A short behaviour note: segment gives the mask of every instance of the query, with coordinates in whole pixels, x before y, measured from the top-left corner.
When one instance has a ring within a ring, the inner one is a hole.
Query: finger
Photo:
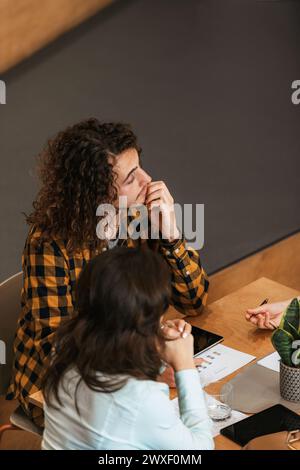
[[[254,318],[258,315],[252,314],[250,314],[246,313],[245,318],[249,321],[252,319],[250,318]]]
[[[164,323],[165,326],[174,327],[176,327],[176,321],[178,320],[165,320]]]
[[[265,317],[263,315],[259,314],[258,317],[258,327],[261,329],[266,329],[265,322]]]
[[[146,198],[145,202],[148,207],[153,201],[160,201],[167,206],[172,206],[173,202],[172,199],[167,197],[164,193],[159,190],[158,191],[154,193],[150,196]]]
[[[173,326],[163,325],[162,332],[165,339],[171,340],[178,339],[181,337],[181,333],[177,328]]]
[[[164,212],[168,213],[173,216],[173,211],[171,205],[167,202],[161,198],[157,199],[154,199],[156,200],[149,202],[151,203],[146,204],[148,211],[148,212],[153,210],[153,209],[157,208],[161,211],[159,212]]]
[[[180,331],[177,325],[177,320],[168,320],[164,322],[165,327],[168,327],[166,328],[177,330],[179,333]]]
[[[162,205],[165,204],[161,199],[157,199],[157,200],[150,202],[152,203],[147,204],[148,210],[150,210],[150,211],[157,207],[160,208],[162,208]]]
[[[148,188],[148,192],[152,191],[154,189],[158,189],[164,187],[165,187],[165,183],[162,181],[156,181],[148,183],[147,188]]]
[[[265,313],[267,310],[265,306],[260,306],[262,307],[258,307],[253,309],[247,309],[247,313],[251,315],[256,315],[260,313]]]
[[[185,328],[186,322],[184,319],[176,319],[172,320],[169,320],[166,322],[168,326],[172,326],[176,328],[177,328],[178,331],[183,332]]]
[[[147,205],[148,204],[152,201],[158,199],[163,199],[163,191],[161,189],[157,189],[159,190],[154,191],[150,194],[147,194],[145,201]]]
[[[190,334],[192,329],[191,325],[184,320],[182,319],[176,319],[174,320],[170,320],[166,322],[165,323],[164,331],[164,335],[168,334],[168,337],[172,339],[176,339],[180,337],[185,338]]]
[[[272,320],[269,321],[271,322],[269,322],[273,330],[274,330],[278,328],[278,324]]]
[[[182,337],[185,338],[190,335],[192,330],[192,326],[189,323],[185,322],[185,324],[184,329],[182,333]]]
[[[257,325],[258,323],[258,317],[253,315],[254,316],[251,316],[249,320],[252,324]]]
[[[267,328],[272,330],[274,327],[271,325],[270,320],[270,313],[268,312],[266,312],[265,317],[265,325]]]
[[[164,338],[168,340],[172,340],[179,339],[181,336],[181,334],[177,329],[173,328],[165,327],[163,331]]]
[[[274,324],[273,326],[270,322],[270,313],[268,312],[266,312],[265,317],[265,324],[266,328],[271,329],[269,330],[273,330],[274,328]]]
[[[172,195],[171,194],[168,188],[164,182],[162,181],[158,181],[160,182],[149,183],[147,187],[147,194],[149,194],[155,190],[161,189],[166,197],[167,200],[173,201]]]
[[[164,187],[160,186],[158,187],[153,187],[149,188],[148,186],[147,192],[147,196],[149,196],[154,193],[159,192],[159,191],[162,192],[164,191]]]
[[[161,184],[157,186],[148,187],[146,197],[150,197],[149,196],[159,192],[168,200],[172,201],[173,200],[171,195],[168,189],[164,183]]]

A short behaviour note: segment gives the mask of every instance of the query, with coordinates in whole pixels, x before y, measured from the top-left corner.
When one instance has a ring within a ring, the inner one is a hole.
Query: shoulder
[[[31,226],[26,239],[24,251],[29,253],[42,254],[52,254],[56,256],[67,256],[66,247],[66,243],[62,240],[58,238],[52,237],[45,237],[40,229],[34,226]]]
[[[31,266],[55,266],[58,270],[60,266],[63,269],[67,269],[70,264],[70,257],[68,256],[65,243],[61,240],[53,238],[46,239],[42,234],[41,230],[34,227],[31,227],[26,239],[22,258],[24,265],[28,267]],[[57,270],[56,274],[59,274]]]

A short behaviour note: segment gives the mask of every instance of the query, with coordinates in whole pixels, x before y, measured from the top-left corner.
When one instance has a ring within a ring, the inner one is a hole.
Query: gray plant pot
[[[280,393],[282,397],[286,400],[294,402],[300,402],[300,368],[292,367],[288,366],[284,364],[280,360]]]

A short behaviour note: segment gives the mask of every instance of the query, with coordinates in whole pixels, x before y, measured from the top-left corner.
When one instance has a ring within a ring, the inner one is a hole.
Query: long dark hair
[[[58,133],[53,139],[49,140],[39,157],[39,174],[41,182],[41,188],[33,204],[34,211],[26,217],[27,224],[37,226],[41,232],[41,241],[57,237],[67,241],[67,250],[70,254],[85,247],[94,250],[103,244],[96,236],[96,229],[97,221],[96,210],[99,204],[106,203],[113,203],[117,200],[118,192],[116,185],[116,176],[110,159],[131,148],[135,148],[140,156],[142,149],[138,146],[137,139],[130,125],[119,122],[101,122],[95,118],[90,118],[73,125]]]
[[[75,367],[81,378],[93,391],[111,392],[119,389],[127,382],[128,377],[155,380],[161,367],[161,354],[164,343],[161,333],[160,318],[169,306],[171,291],[170,271],[168,265],[160,255],[147,248],[131,248],[119,247],[105,252],[92,259],[81,272],[76,291],[76,315],[61,326],[56,335],[55,353],[43,381],[43,389],[46,403],[50,403],[50,394],[54,394],[57,401],[61,404],[58,392],[60,382],[65,372],[71,367]]]

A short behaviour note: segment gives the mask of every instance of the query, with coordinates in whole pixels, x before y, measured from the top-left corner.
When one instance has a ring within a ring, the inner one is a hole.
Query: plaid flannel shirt
[[[71,257],[67,256],[66,243],[60,240],[53,240],[39,244],[40,231],[32,229],[29,233],[25,245],[22,258],[23,278],[23,286],[21,296],[21,314],[18,321],[14,347],[15,356],[11,383],[7,393],[7,399],[17,398],[27,413],[38,423],[42,411],[29,403],[28,396],[40,389],[42,377],[49,361],[56,331],[62,322],[73,315],[75,302],[75,286],[81,271],[92,256],[91,252],[87,249]],[[206,274],[201,265],[199,255],[195,250],[187,249],[184,240],[179,240],[173,243],[166,243],[161,239],[156,246],[170,267],[172,276],[172,302],[176,309],[187,315],[197,315],[206,301],[209,283]],[[143,240],[134,241],[129,238],[126,242],[127,246],[135,246]],[[143,246],[151,246],[148,240]]]

